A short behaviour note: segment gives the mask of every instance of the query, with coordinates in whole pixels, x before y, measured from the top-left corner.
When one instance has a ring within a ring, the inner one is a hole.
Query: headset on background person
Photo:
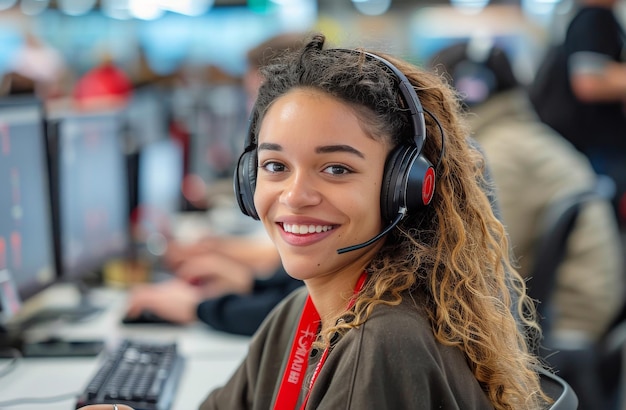
[[[521,85],[515,74],[505,50],[497,45],[494,39],[488,36],[475,36],[466,41],[460,42],[449,47],[445,53],[441,54],[432,62],[432,66],[443,66],[444,71],[448,73],[453,86],[459,93],[465,105],[470,108],[481,104],[499,92],[515,88]]]
[[[477,105],[487,100],[495,92],[497,85],[497,79],[495,73],[486,65],[493,51],[493,41],[483,40],[485,41],[470,41],[465,46],[465,59],[460,62],[454,67],[452,75],[454,88],[462,94],[464,103],[470,106]]]

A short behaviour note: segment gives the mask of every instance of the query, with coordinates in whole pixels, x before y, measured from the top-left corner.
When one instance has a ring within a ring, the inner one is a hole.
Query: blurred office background
[[[163,218],[154,216],[154,203],[160,204],[160,213],[207,210],[221,200],[218,194],[232,190],[231,176],[246,133],[249,102],[243,81],[248,68],[247,51],[280,33],[322,31],[335,46],[362,46],[395,54],[418,64],[426,63],[433,54],[454,42],[476,36],[487,36],[507,51],[520,81],[530,83],[548,46],[562,38],[568,21],[576,6],[576,0],[0,0],[0,94],[30,93],[38,96],[45,102],[46,118],[60,118],[77,111],[100,111],[112,109],[122,113],[124,141],[129,160],[130,210],[133,223],[141,225],[141,194],[153,194],[149,224],[161,227]],[[142,172],[137,157],[151,142],[175,139],[180,150],[166,152],[170,159],[156,159],[151,170],[153,184],[138,181]],[[113,97],[94,105],[85,104],[85,94],[107,92]],[[218,217],[233,231],[246,230],[247,226],[236,226],[238,219]],[[620,0],[617,15],[626,21],[626,0]],[[106,65],[114,65],[116,72],[93,73]],[[176,197],[177,185],[182,187],[182,204]]]
[[[283,31],[323,30],[334,42],[372,46],[397,53],[421,62],[451,39],[467,36],[480,31],[497,37],[513,51],[518,68],[526,78],[530,75],[547,41],[560,33],[574,0],[259,0],[0,0],[0,73],[7,70],[13,57],[26,41],[26,35],[32,35],[59,51],[74,75],[78,76],[86,71],[106,55],[112,56],[118,64],[135,77],[141,75],[143,59],[155,74],[166,75],[181,69],[214,66],[235,77],[242,75],[245,69],[245,52],[261,40]]]
[[[433,54],[449,44],[472,37],[487,36],[507,51],[520,81],[530,83],[548,46],[562,38],[568,21],[576,6],[576,0],[0,0],[0,94],[29,93],[38,95],[45,103],[47,118],[60,117],[77,110],[121,110],[123,117],[126,149],[131,159],[130,184],[137,184],[138,164],[131,158],[149,143],[165,139],[175,139],[181,146],[182,170],[182,203],[167,207],[176,210],[208,210],[213,204],[213,189],[232,188],[230,180],[246,131],[249,106],[244,81],[248,63],[246,53],[260,43],[281,33],[322,31],[335,46],[362,46],[395,54],[418,64],[426,63]],[[92,72],[108,64],[119,70],[106,80],[115,100],[106,100],[111,106],[81,104],[85,93],[97,93],[102,79]],[[131,213],[137,207],[139,194],[136,186],[130,186]],[[618,17],[626,21],[626,0],[621,0],[617,8]],[[166,176],[178,175],[156,165],[151,174]],[[154,178],[161,187],[164,178]],[[155,202],[165,203],[160,196]]]
[[[332,44],[344,46],[364,46],[397,54],[417,63],[425,62],[434,52],[456,40],[478,35],[488,35],[509,52],[521,81],[530,81],[547,45],[562,34],[575,0],[52,0],[0,0],[0,77],[15,71],[53,85],[36,90],[45,101],[50,112],[65,108],[81,77],[105,61],[112,62],[127,75],[134,88],[133,101],[126,109],[141,129],[136,132],[146,138],[158,139],[166,120],[178,119],[190,135],[204,135],[189,152],[188,165],[206,183],[230,173],[230,168],[240,147],[247,112],[241,79],[246,71],[246,51],[264,40],[282,32],[323,31]]]
[[[134,262],[147,254],[151,263],[164,254],[166,238],[184,239],[188,243],[205,235],[204,223],[211,233],[246,234],[258,228],[250,218],[243,218],[232,198],[232,174],[246,134],[249,103],[243,79],[248,68],[247,51],[280,33],[322,31],[332,45],[343,47],[365,47],[398,55],[417,64],[425,64],[434,53],[458,40],[486,36],[507,51],[520,82],[530,83],[549,44],[560,41],[578,0],[0,0],[0,94],[35,94],[44,102],[45,112],[31,106],[29,129],[37,129],[45,117],[47,143],[60,151],[47,160],[60,167],[51,179],[54,223],[83,215],[89,237],[73,236],[76,225],[46,227],[56,235],[42,234],[42,247],[54,248],[57,274],[53,276],[49,254],[36,281],[38,291],[60,279],[79,280],[121,254]],[[39,165],[44,171],[54,169],[28,155],[9,157],[9,124],[15,115],[0,115],[0,136],[5,170],[0,177],[8,190],[17,174]],[[128,284],[149,280],[140,263],[124,270],[109,262],[105,282]],[[107,153],[118,154],[116,145],[105,151],[104,142],[117,141],[118,130],[125,152],[103,166]],[[0,227],[0,240],[21,216],[13,212]],[[106,254],[87,252],[88,264],[77,256],[87,243]],[[87,104],[86,97],[106,90],[110,98]],[[30,217],[27,222],[43,226],[49,222],[44,208],[40,210],[41,220]],[[620,0],[617,16],[626,23],[626,0]],[[116,68],[103,77],[93,71],[110,65]],[[19,128],[11,130],[13,141],[20,141]],[[0,251],[0,273],[8,260]],[[64,209],[63,202],[86,209]],[[43,182],[34,187],[45,197]],[[68,194],[54,184],[72,188]],[[110,241],[108,248],[93,240]],[[113,121],[104,115],[114,111]],[[23,132],[23,117],[17,116]],[[106,127],[96,126],[101,119]],[[67,141],[73,142],[68,152]]]

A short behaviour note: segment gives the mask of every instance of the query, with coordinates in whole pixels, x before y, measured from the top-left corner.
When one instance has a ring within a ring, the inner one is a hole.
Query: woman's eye
[[[351,172],[347,167],[339,165],[331,165],[324,169],[324,172],[334,175],[340,175],[347,174]]]
[[[263,164],[260,167],[271,173],[274,173],[281,172],[285,170],[285,166],[283,164],[275,162],[267,162]]]

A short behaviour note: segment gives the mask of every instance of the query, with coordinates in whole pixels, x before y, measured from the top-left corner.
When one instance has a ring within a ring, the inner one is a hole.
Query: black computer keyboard
[[[111,353],[101,365],[91,380],[77,400],[76,408],[91,404],[126,404],[137,410],[167,410],[171,407],[184,366],[184,359],[177,351],[175,342],[162,344],[154,342],[124,340],[115,351]]]

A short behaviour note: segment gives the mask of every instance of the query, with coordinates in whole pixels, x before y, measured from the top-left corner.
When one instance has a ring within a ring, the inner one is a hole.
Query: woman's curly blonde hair
[[[490,188],[485,180],[484,157],[468,140],[469,131],[462,119],[458,96],[439,76],[388,55],[378,54],[396,66],[411,82],[424,108],[427,132],[423,154],[436,166],[437,184],[432,202],[428,207],[408,216],[387,237],[384,245],[368,268],[369,280],[355,299],[354,306],[336,326],[326,330],[322,340],[327,344],[334,332],[342,332],[363,324],[378,304],[396,305],[413,295],[428,313],[434,334],[440,343],[458,347],[464,354],[474,374],[496,409],[535,409],[544,407],[548,399],[541,391],[537,369],[541,364],[529,350],[529,334],[540,335],[535,321],[533,304],[526,294],[525,284],[510,262],[507,236],[502,224],[495,215],[487,193]],[[293,88],[304,87],[319,89],[352,106],[371,138],[386,139],[394,146],[412,137],[413,132],[400,96],[395,75],[381,63],[358,52],[345,52],[335,49],[323,50],[324,36],[316,33],[300,52],[264,69],[265,80],[255,107],[259,119],[274,100]]]

